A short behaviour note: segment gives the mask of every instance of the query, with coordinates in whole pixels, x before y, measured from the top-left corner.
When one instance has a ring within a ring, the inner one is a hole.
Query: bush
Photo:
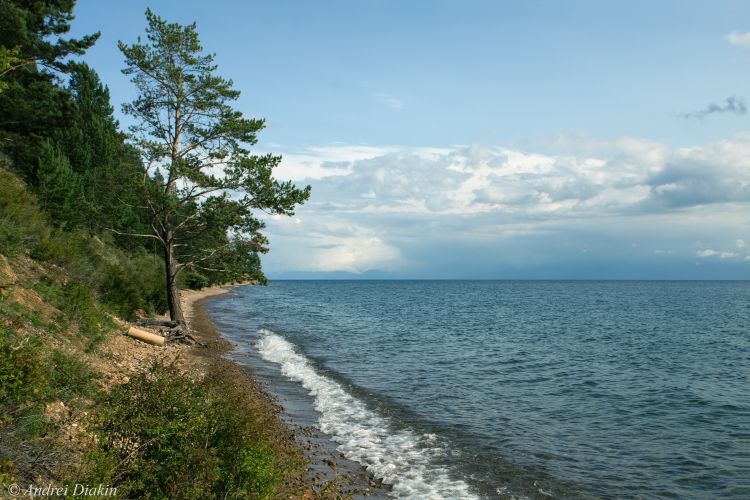
[[[51,358],[53,368],[50,372],[50,386],[54,393],[56,399],[67,399],[73,396],[85,396],[93,389],[94,376],[88,364],[80,358],[69,355],[59,350],[53,350]]]
[[[100,406],[104,409],[94,423],[101,445],[99,452],[90,456],[88,480],[95,482],[108,481],[127,497],[232,498],[268,498],[273,492],[278,482],[274,452],[257,439],[257,417],[231,398],[223,396],[220,388],[209,383],[196,384],[172,367],[155,365],[149,373],[137,375],[130,382],[112,390]]]
[[[0,365],[0,402],[14,406],[29,403],[35,404],[57,399],[64,399],[74,396],[86,395],[92,389],[94,377],[87,363],[56,349],[50,350],[39,337],[26,334],[15,333],[0,324],[0,357],[3,361]]]
[[[41,344],[37,338],[25,335],[19,335],[0,325],[0,368],[0,403],[15,405],[22,404],[32,400],[44,398],[48,391],[47,367],[44,358]]]
[[[160,314],[167,310],[167,300],[165,288],[165,273],[163,263],[151,256],[145,254],[132,258],[121,258],[108,264],[104,271],[104,278],[101,288],[101,300],[115,313],[126,319],[132,317],[136,311],[140,310],[150,314]]]
[[[41,241],[47,238],[50,230],[44,215],[39,209],[36,198],[27,190],[23,182],[17,177],[0,166],[0,253],[10,257],[29,248],[36,246]]]
[[[192,290],[200,290],[203,288],[210,286],[210,282],[208,278],[200,273],[194,272],[190,272],[186,274],[185,281],[186,286]]]

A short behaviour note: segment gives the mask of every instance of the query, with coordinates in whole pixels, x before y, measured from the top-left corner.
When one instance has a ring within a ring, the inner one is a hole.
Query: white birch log
[[[165,338],[155,334],[133,327],[128,330],[127,335],[143,342],[158,346],[164,346]]]

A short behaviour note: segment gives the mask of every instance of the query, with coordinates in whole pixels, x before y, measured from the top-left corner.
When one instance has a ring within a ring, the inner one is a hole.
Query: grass
[[[29,280],[36,292],[59,311],[47,318],[6,297],[0,301],[0,429],[0,482],[33,482],[35,477],[57,470],[49,480],[58,484],[106,484],[118,488],[118,494],[126,498],[277,498],[281,491],[290,491],[287,479],[300,477],[304,462],[298,449],[277,441],[279,424],[270,408],[261,406],[237,380],[237,374],[214,369],[199,380],[171,365],[154,365],[150,370],[133,376],[128,382],[102,390],[90,359],[117,361],[93,349],[86,353],[94,338],[105,338],[113,330],[100,327],[105,315],[91,293],[71,279],[62,284],[48,277]],[[65,442],[63,423],[47,415],[46,406],[63,402],[70,414],[89,415],[78,423],[88,437],[82,449],[80,441]]]
[[[81,231],[66,232],[52,227],[31,193],[18,178],[0,167],[0,267],[0,321],[0,485],[32,483],[41,477],[53,484],[99,483],[117,487],[119,496],[130,498],[256,498],[289,497],[289,478],[299,478],[304,468],[299,448],[278,441],[280,422],[238,382],[238,373],[214,369],[197,381],[173,366],[157,365],[124,383],[103,390],[91,361],[117,363],[117,358],[98,351],[102,341],[117,331],[112,314],[128,320],[137,311],[152,313],[165,310],[164,275],[161,262],[143,251],[124,250]],[[85,440],[70,440],[67,427],[74,417]],[[204,277],[191,275],[191,287],[205,286]],[[66,408],[62,419],[47,411],[49,407]]]
[[[228,395],[215,379],[208,378],[198,384],[172,366],[154,365],[148,373],[142,373],[105,395],[99,405],[100,410],[93,422],[100,444],[98,452],[90,456],[86,476],[92,484],[107,481],[126,497],[151,498],[270,498],[280,485],[284,464],[279,460],[273,443],[262,437],[262,430],[259,426],[264,417],[237,404],[237,399]]]

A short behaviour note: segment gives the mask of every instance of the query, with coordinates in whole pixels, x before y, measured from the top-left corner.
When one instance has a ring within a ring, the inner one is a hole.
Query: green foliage
[[[149,374],[140,374],[125,385],[117,387],[107,394],[95,423],[102,447],[99,454],[92,455],[87,480],[112,484],[125,496],[143,498],[267,498],[273,493],[279,479],[275,455],[265,442],[258,439],[258,417],[225,394],[220,386],[208,381],[198,385],[172,367],[155,365]]]
[[[55,132],[54,138],[58,148],[64,152],[79,185],[78,191],[70,194],[69,203],[76,207],[76,214],[69,214],[63,210],[54,209],[55,220],[77,227],[85,227],[94,232],[102,232],[104,228],[133,231],[143,230],[140,209],[141,183],[134,181],[144,175],[136,150],[124,142],[125,136],[118,129],[118,124],[114,117],[108,89],[101,82],[96,72],[85,64],[72,64],[68,89],[72,102],[67,126]]]
[[[37,200],[28,190],[24,184],[19,178],[0,166],[0,252],[8,257],[35,247],[48,237],[49,229],[46,218],[37,205]]]
[[[41,342],[38,338],[26,335],[20,335],[1,325],[0,326],[0,357],[3,361],[0,365],[0,403],[21,404],[33,399],[44,397],[48,393],[47,367],[44,362]]]
[[[136,120],[130,131],[150,175],[141,177],[152,229],[139,235],[157,240],[163,246],[170,304],[177,303],[175,282],[180,271],[189,270],[220,277],[239,279],[253,275],[261,277],[256,253],[267,251],[267,240],[261,232],[265,224],[253,215],[256,209],[271,214],[292,215],[296,206],[309,199],[310,186],[299,188],[290,182],[280,182],[273,178],[273,169],[279,165],[282,157],[271,155],[252,155],[248,148],[257,142],[257,133],[264,128],[264,120],[247,118],[231,107],[240,95],[230,80],[216,75],[215,55],[203,53],[195,23],[186,26],[167,22],[147,9],[146,41],[130,45],[120,42],[119,47],[125,57],[126,67],[123,72],[130,76],[138,91],[138,97],[122,109]],[[177,310],[170,306],[171,318],[176,319]]]
[[[161,314],[167,310],[166,294],[164,288],[165,277],[163,263],[154,256],[143,253],[129,259],[120,259],[107,265],[104,271],[104,281],[101,287],[101,300],[114,312],[124,318],[131,318],[137,310],[149,314]]]
[[[81,53],[94,43],[98,35],[87,36],[77,40],[61,38],[69,30],[74,0],[44,0],[30,3],[10,0],[0,3],[0,75],[4,91],[0,95],[0,145],[12,160],[14,168],[37,192],[54,225],[70,228],[85,227],[93,231],[101,231],[103,227],[119,229],[126,226],[132,229],[139,227],[141,217],[133,204],[139,194],[131,181],[143,172],[138,155],[124,140],[125,136],[119,131],[109,100],[109,92],[92,69],[84,64],[62,60],[65,56]],[[63,88],[50,71],[70,73],[69,85]],[[137,246],[128,241],[127,247],[132,250]]]
[[[129,320],[137,310],[152,314],[162,314],[166,308],[166,297],[163,286],[165,278],[162,263],[142,250],[130,254],[98,239],[90,237],[85,231],[67,232],[57,230],[52,237],[44,241],[35,255],[39,259],[52,262],[66,269],[72,278],[66,286],[64,295],[55,302],[75,321],[79,321],[82,333],[91,338],[97,338],[96,314],[91,313],[94,300],[98,299],[111,311]]]
[[[72,11],[76,0],[39,0],[32,2],[21,0],[4,0],[0,5],[0,45],[7,48],[16,48],[19,58],[30,63],[37,62],[46,67],[63,71],[67,66],[63,59],[69,55],[79,55],[95,43],[99,34],[85,36],[80,39],[65,39],[61,37],[68,32],[73,18]]]
[[[84,396],[90,394],[94,386],[94,376],[88,364],[80,358],[67,354],[62,351],[56,349],[52,351],[51,357],[50,384],[54,391],[56,398],[65,400],[73,396]]]
[[[65,127],[70,104],[69,94],[56,85],[55,73],[67,71],[69,64],[64,60],[68,55],[81,54],[96,41],[98,34],[72,39],[64,37],[70,28],[75,0],[38,0],[33,2],[21,0],[3,0],[0,4],[0,50],[13,61],[2,76],[4,90],[0,94],[0,147],[12,158],[14,166],[27,182],[34,183],[36,178],[36,168],[44,139],[51,137],[54,131]]]
[[[0,46],[0,93],[7,88],[7,82],[2,81],[2,77],[19,67],[19,65],[23,63],[18,56],[19,52],[18,47],[9,48]]]
[[[118,248],[110,242],[91,236],[86,230],[66,231],[60,228],[53,230],[49,225],[35,198],[19,178],[0,167],[0,253],[9,256],[27,254],[40,261],[52,263],[65,269],[71,278],[64,289],[52,284],[39,290],[52,304],[64,311],[69,322],[79,322],[81,333],[95,343],[106,330],[106,319],[93,305],[95,300],[101,300],[108,309],[125,318],[131,317],[135,311],[140,310],[149,313],[163,313],[166,308],[166,296],[163,286],[165,281],[163,264],[160,259],[140,248],[129,252]]]
[[[72,169],[67,157],[49,141],[45,141],[42,146],[38,162],[37,172],[39,197],[43,207],[48,212],[54,214],[56,220],[64,224],[74,225],[81,220],[82,214],[78,206],[78,202],[81,198],[81,179]]]
[[[209,279],[205,276],[199,273],[195,272],[188,272],[183,275],[185,279],[186,286],[192,290],[200,290],[211,285]]]
[[[77,280],[71,280],[63,287],[63,299],[60,307],[66,321],[77,323],[79,336],[87,340],[86,348],[90,349],[97,345],[112,328],[113,324],[106,316],[99,311],[95,299],[94,291]]]

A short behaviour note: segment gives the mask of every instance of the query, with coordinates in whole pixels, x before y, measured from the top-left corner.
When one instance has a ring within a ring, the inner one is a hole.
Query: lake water
[[[750,282],[374,281],[276,281],[265,287],[243,287],[234,295],[208,303],[208,309],[221,331],[238,346],[236,355],[275,387],[279,381],[303,388],[318,412],[318,423],[346,456],[363,464],[393,487],[392,495],[401,498],[750,498]]]

